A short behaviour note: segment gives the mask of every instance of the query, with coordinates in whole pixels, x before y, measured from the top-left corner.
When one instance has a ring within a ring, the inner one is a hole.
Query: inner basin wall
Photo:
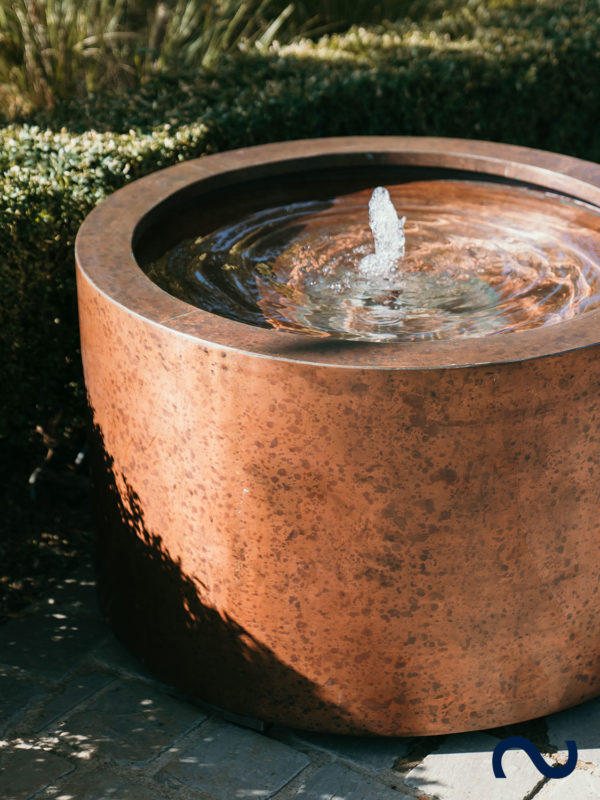
[[[416,369],[350,368],[272,358],[213,344],[142,318],[109,298],[78,271],[82,351],[91,417],[93,472],[98,510],[98,564],[102,609],[118,635],[162,677],[205,700],[240,713],[301,728],[335,732],[416,735],[490,727],[546,714],[600,693],[599,408],[600,359],[597,347],[491,366]]]

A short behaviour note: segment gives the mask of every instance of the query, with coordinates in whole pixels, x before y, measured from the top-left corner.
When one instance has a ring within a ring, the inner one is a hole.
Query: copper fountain
[[[600,255],[600,166],[572,158],[514,146],[450,139],[367,137],[285,142],[212,155],[156,172],[114,193],[90,214],[79,232],[76,249],[82,352],[91,418],[90,429],[98,520],[98,573],[102,609],[118,636],[162,677],[206,701],[238,713],[309,730],[407,736],[490,728],[552,713],[600,694],[600,308],[595,309],[595,285],[578,312],[557,321],[486,335],[376,342],[321,336],[228,318],[167,292],[147,275],[151,263],[185,238],[203,236],[226,221],[271,205],[361,193],[383,183],[399,196],[418,183],[420,206],[427,206],[427,187],[447,182],[456,205],[473,182],[480,186],[483,217],[488,189],[508,208],[521,190],[568,218],[573,246]]]

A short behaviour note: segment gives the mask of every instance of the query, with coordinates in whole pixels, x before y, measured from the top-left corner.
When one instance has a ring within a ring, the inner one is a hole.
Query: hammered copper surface
[[[377,345],[333,342],[252,327],[206,313],[164,293],[146,277],[135,261],[132,246],[160,227],[160,203],[166,198],[175,209],[190,186],[196,194],[253,177],[376,162],[468,169],[535,183],[600,205],[600,167],[562,156],[481,142],[376,137],[284,143],[211,156],[153,174],[116,193],[89,215],[77,240],[78,284],[83,359],[92,419],[92,449],[99,514],[99,572],[103,609],[118,634],[165,678],[211,702],[248,715],[309,729],[394,735],[431,734],[492,727],[543,715],[600,694],[600,554],[599,321],[596,311],[551,327],[481,339]]]

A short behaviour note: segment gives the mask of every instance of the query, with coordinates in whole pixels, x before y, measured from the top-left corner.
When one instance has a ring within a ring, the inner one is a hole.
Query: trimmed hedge
[[[383,134],[454,136],[517,143],[600,161],[600,15],[597,1],[516,3],[506,2],[470,3],[460,10],[418,25],[408,21],[378,28],[355,28],[344,34],[224,59],[209,73],[157,77],[139,90],[116,97],[89,97],[86,102],[64,106],[0,127],[0,304],[1,309],[0,354],[6,388],[0,406],[0,435],[19,438],[63,409],[66,420],[82,412],[83,396],[78,348],[72,245],[81,220],[104,196],[132,179],[182,160],[225,149],[272,141],[317,136]]]

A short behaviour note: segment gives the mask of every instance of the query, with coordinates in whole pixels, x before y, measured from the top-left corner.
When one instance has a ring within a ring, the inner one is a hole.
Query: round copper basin
[[[159,289],[140,268],[179,239],[209,228],[223,211],[308,193],[311,186],[363,185],[448,175],[529,184],[600,206],[600,167],[576,159],[508,145],[446,139],[373,137],[313,140],[261,146],[205,157],[154,173],[116,192],[91,213],[80,230],[76,247],[82,350],[90,409],[94,480],[98,505],[98,566],[102,608],[118,636],[162,677],[209,702],[240,713],[306,729],[387,735],[423,735],[499,726],[550,713],[600,694],[600,349],[600,316],[595,310],[537,329],[478,338],[389,344],[343,342],[248,325],[203,311]]]

